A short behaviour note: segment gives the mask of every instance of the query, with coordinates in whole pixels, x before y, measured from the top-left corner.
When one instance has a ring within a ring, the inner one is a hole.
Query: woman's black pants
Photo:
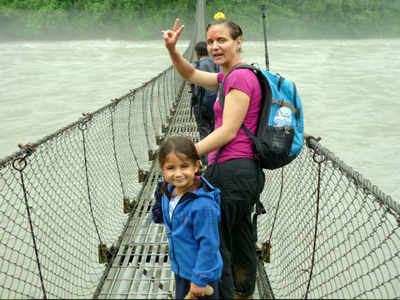
[[[243,296],[251,296],[255,288],[257,258],[255,246],[256,238],[256,234],[252,224],[251,215],[255,204],[264,186],[265,179],[262,171],[258,166],[256,161],[249,159],[234,159],[218,164],[213,164],[207,168],[204,175],[213,185],[221,190],[221,221],[220,225],[221,245],[221,251],[224,263],[220,289],[220,295],[222,299],[233,299],[234,292]]]

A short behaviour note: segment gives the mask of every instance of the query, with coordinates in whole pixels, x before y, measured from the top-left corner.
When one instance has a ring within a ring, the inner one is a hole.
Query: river
[[[387,194],[400,202],[400,157],[398,153],[400,149],[400,98],[400,39],[367,39],[362,40],[300,40],[270,41],[268,45],[270,64],[270,69],[296,82],[304,108],[306,133],[323,138],[321,143]],[[90,40],[86,41],[40,42],[0,42],[0,157],[4,157],[18,150],[17,144],[36,141],[49,134],[80,118],[82,112],[92,112],[109,103],[110,99],[121,96],[131,89],[139,86],[169,66],[169,58],[161,40],[145,41]],[[243,59],[250,63],[254,62],[264,67],[265,63],[263,42],[244,41]],[[182,53],[188,43],[184,41],[178,46]]]

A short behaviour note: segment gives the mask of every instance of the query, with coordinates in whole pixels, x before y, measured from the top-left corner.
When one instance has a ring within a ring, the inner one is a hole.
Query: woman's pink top
[[[228,94],[231,89],[236,89],[242,91],[250,97],[250,101],[247,113],[244,120],[243,124],[254,134],[257,127],[261,102],[262,93],[260,84],[255,74],[251,70],[245,69],[237,69],[230,74],[225,82],[223,91],[225,96]],[[240,128],[235,138],[230,142],[224,146],[217,162],[221,163],[234,158],[247,158],[254,159],[253,143],[251,139],[242,128]],[[215,119],[215,125],[214,130],[222,126],[223,111],[218,98],[214,105]],[[208,163],[209,165],[213,164],[219,149],[218,149],[208,154]],[[223,72],[219,72],[217,76],[219,85],[225,77]]]

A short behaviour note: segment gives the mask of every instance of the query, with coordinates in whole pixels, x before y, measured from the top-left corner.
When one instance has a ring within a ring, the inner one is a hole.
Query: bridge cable
[[[147,93],[148,89],[146,89],[143,91],[142,104],[142,110],[144,126],[144,131],[147,144],[147,149],[152,149],[150,141],[148,132],[149,132],[147,121],[147,108],[145,99],[149,99],[146,96],[146,91]],[[147,88],[148,83],[146,83],[145,85]]]
[[[133,145],[131,137],[131,132],[132,108],[132,100],[135,98],[136,90],[132,90],[132,97],[129,98],[129,108],[128,127],[128,139],[130,148],[135,162],[138,169],[139,170],[140,168],[139,163],[137,157],[133,148]]]
[[[162,106],[160,102],[161,102],[160,91],[160,84],[161,80],[157,80],[157,100],[158,104],[157,106],[159,114],[161,127],[162,127],[164,123],[163,116],[161,109],[161,105]]]
[[[89,208],[90,208],[90,212],[97,235],[100,243],[99,247],[104,244],[103,243],[98,228],[94,214],[92,204],[92,203],[89,180],[88,167],[87,155],[86,142],[85,132],[87,129],[87,124],[90,119],[92,119],[93,115],[94,114],[88,114],[89,117],[81,122],[78,126],[81,132],[82,136],[83,151],[84,159],[85,173],[87,189]]]
[[[120,168],[117,155],[115,139],[114,119],[114,114],[116,107],[116,106],[119,102],[121,100],[117,98],[112,100],[114,104],[115,105],[113,105],[109,107],[111,115],[111,126],[112,136],[113,148],[113,152],[118,174],[122,192],[124,199],[126,196],[126,195],[123,182],[122,183],[122,178],[120,170]]]
[[[47,299],[47,296],[45,288],[44,283],[38,251],[38,248],[36,242],[36,235],[35,237],[33,226],[29,203],[28,202],[28,197],[25,183],[23,170],[27,167],[27,162],[26,158],[33,152],[33,148],[28,148],[28,153],[23,157],[14,159],[12,166],[16,170],[20,173],[21,183],[24,195],[24,200],[28,218],[31,234],[37,264],[41,286],[43,294],[43,299]]]
[[[316,189],[317,194],[316,205],[315,224],[314,231],[313,250],[312,254],[311,267],[309,271],[309,278],[305,295],[304,299],[308,299],[309,289],[310,291],[310,286],[312,278],[315,261],[316,245],[318,229],[319,209],[320,199],[321,177],[321,171],[322,163],[326,161],[326,156],[325,156],[321,154],[315,149],[313,149],[314,151],[313,157],[313,161],[318,164],[318,172],[317,191]]]

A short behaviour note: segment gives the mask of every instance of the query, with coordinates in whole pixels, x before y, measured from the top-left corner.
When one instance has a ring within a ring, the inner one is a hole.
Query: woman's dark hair
[[[206,33],[208,31],[210,27],[216,25],[224,24],[229,27],[230,33],[230,34],[233,40],[235,40],[239,37],[244,35],[243,34],[242,30],[239,25],[238,25],[232,21],[227,19],[217,19],[207,25],[206,29]]]
[[[178,157],[182,157],[183,155],[194,163],[200,161],[200,157],[197,151],[193,142],[190,138],[182,136],[175,136],[167,139],[160,147],[158,155],[158,161],[161,168],[164,164],[167,156],[172,152]],[[162,192],[166,194],[169,198],[171,196],[168,190],[167,186],[167,182],[164,182],[161,187]],[[200,176],[202,172],[200,168],[196,175]]]
[[[204,41],[199,41],[195,46],[194,48],[196,52],[200,57],[207,56],[208,56],[207,45],[208,44]]]

